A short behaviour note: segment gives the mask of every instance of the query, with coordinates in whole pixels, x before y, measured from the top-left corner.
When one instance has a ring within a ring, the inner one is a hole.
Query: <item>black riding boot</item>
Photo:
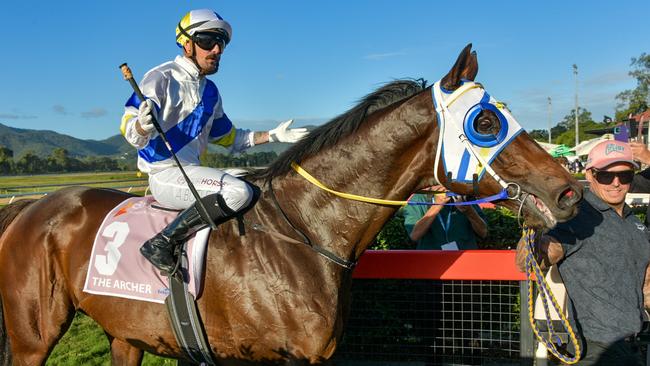
[[[144,243],[140,249],[141,254],[151,262],[155,267],[168,274],[172,273],[175,268],[177,260],[175,253],[176,247],[182,243],[188,237],[202,227],[210,224],[201,217],[197,208],[197,203],[196,203],[180,213],[171,223],[155,236]],[[227,205],[220,193],[215,193],[201,198],[201,201],[211,219],[218,225],[234,217],[237,213],[226,206]]]
[[[173,271],[176,265],[176,257],[174,253],[177,246],[185,239],[200,227],[208,224],[200,215],[195,204],[180,213],[171,223],[155,236],[147,241],[141,246],[140,251],[143,256],[149,260],[152,264],[163,272],[170,273]]]

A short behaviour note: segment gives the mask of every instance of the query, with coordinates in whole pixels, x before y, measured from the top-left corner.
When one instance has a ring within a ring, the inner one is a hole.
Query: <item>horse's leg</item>
[[[4,319],[11,349],[11,356],[13,360],[13,365],[43,365],[59,339],[65,334],[73,320],[75,312],[74,308],[63,291],[57,293],[57,289],[52,289],[52,298],[31,302],[29,306],[25,306],[22,291],[11,292],[11,296],[3,296]]]
[[[109,340],[111,351],[111,365],[140,366],[143,356],[143,351],[137,348],[122,340],[113,337],[107,334]]]

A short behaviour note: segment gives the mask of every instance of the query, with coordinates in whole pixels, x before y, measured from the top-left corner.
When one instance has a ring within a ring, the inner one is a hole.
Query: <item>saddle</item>
[[[143,197],[132,197],[122,202],[106,215],[97,233],[94,241],[83,291],[89,293],[159,303],[164,303],[169,291],[168,278],[160,275],[159,271],[139,253],[139,247],[148,239],[155,235],[174,219],[178,212],[160,207],[151,195]],[[203,228],[188,239],[184,249],[187,259],[187,266],[183,270],[188,289],[196,298],[200,297],[208,238],[210,232],[209,228]]]

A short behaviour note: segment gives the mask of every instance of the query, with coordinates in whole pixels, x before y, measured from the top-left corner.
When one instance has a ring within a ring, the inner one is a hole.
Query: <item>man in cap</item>
[[[163,272],[172,272],[176,264],[175,249],[184,239],[197,229],[208,224],[199,213],[193,196],[161,137],[157,134],[152,121],[152,114],[156,117],[167,137],[173,150],[199,194],[211,218],[216,222],[223,222],[251,204],[253,192],[247,183],[218,169],[200,166],[199,156],[206,148],[209,142],[229,148],[231,152],[239,152],[252,146],[268,142],[296,142],[308,133],[304,128],[290,129],[290,120],[267,132],[255,132],[236,128],[224,112],[222,98],[215,84],[205,76],[218,72],[220,59],[232,36],[232,27],[218,14],[210,9],[190,10],[176,26],[176,43],[183,52],[173,60],[155,67],[144,75],[140,87],[146,99],[142,102],[134,93],[127,101],[121,124],[121,132],[129,143],[138,149],[138,169],[149,174],[149,186],[155,199],[165,206],[185,210],[160,233],[146,242],[139,251],[155,266]]]
[[[559,224],[540,239],[537,244],[539,260],[546,266],[557,264],[569,296],[569,319],[573,327],[580,335],[582,355],[579,365],[643,365],[635,336],[641,331],[645,318],[643,289],[646,271],[650,258],[649,232],[624,202],[634,176],[634,169],[638,168],[629,144],[608,139],[596,145],[589,154],[586,167],[586,177],[590,188],[585,190],[578,215],[571,220]],[[517,264],[523,271],[525,260],[524,242],[520,241],[517,250]]]

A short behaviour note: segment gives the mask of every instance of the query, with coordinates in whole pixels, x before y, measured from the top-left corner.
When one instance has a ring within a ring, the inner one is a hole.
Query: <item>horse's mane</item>
[[[291,162],[300,162],[302,159],[317,153],[322,149],[332,146],[345,137],[353,133],[359,128],[369,115],[379,110],[411,96],[426,88],[426,81],[422,79],[401,79],[385,84],[372,93],[367,95],[353,108],[311,131],[307,136],[293,145],[283,153],[268,167],[251,175],[250,178],[270,180],[272,178],[286,174],[290,169]]]

